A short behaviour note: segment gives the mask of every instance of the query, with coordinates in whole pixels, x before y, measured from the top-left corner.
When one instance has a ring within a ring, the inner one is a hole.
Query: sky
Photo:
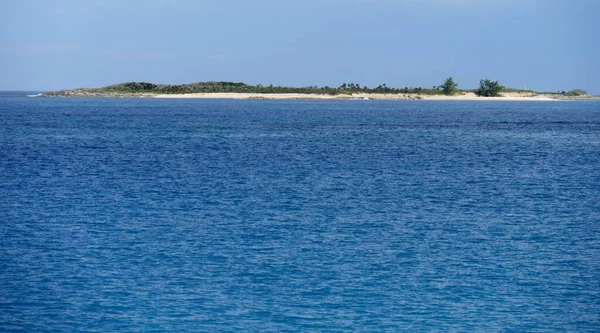
[[[600,94],[600,0],[251,0],[0,0],[0,90],[53,90],[81,87],[98,87],[128,81],[142,81],[171,84],[211,81],[233,81],[251,84],[298,86],[338,86],[345,81],[373,87],[384,83],[392,87],[433,87],[451,76],[463,88],[476,88],[480,79],[498,80],[503,86],[540,91],[583,89],[592,94]]]

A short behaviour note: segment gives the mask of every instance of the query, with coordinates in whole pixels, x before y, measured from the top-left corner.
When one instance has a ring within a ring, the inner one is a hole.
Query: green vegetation
[[[488,97],[495,97],[500,96],[500,92],[505,88],[497,82],[499,81],[492,81],[488,79],[482,80],[484,79],[480,80],[480,85],[478,89],[474,92],[479,96]]]
[[[326,86],[289,87],[269,85],[268,86],[258,85],[250,85],[240,82],[215,82],[211,81],[177,85],[166,85],[154,84],[146,82],[128,82],[95,89],[83,89],[91,93],[135,93],[168,94],[203,93],[287,93],[314,94],[349,95],[356,93],[406,94],[426,94],[428,95],[439,94],[439,89],[427,89],[420,87],[391,88],[384,83],[374,88],[370,88],[356,83],[342,83],[338,88]]]
[[[530,90],[526,89],[522,89],[507,87],[503,87],[502,92],[505,93],[530,93],[534,94],[537,92]]]
[[[541,92],[538,94],[551,95],[552,95],[560,97],[571,98],[575,98],[580,97],[586,99],[589,97],[595,97],[593,96],[589,96],[585,90],[579,89],[572,89],[574,90],[566,91],[546,92]]]
[[[126,82],[128,83],[124,83],[107,87],[105,88],[110,89],[128,90],[133,91],[146,91],[156,89],[158,86],[154,84],[146,82]]]
[[[564,90],[562,93],[568,96],[586,96],[587,94],[588,93],[584,90],[580,89],[575,89],[570,91],[569,91],[565,93]]]
[[[453,78],[452,77],[448,77],[444,82],[443,84],[439,86],[439,87],[445,95],[452,95],[456,93],[457,91],[458,84],[454,82]]]

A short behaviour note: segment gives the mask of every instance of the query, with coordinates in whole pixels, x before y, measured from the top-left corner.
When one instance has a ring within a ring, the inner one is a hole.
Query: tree
[[[455,94],[457,90],[458,84],[454,82],[452,77],[448,77],[439,87],[445,95],[451,95]]]
[[[499,81],[492,81],[488,79],[482,80],[484,79],[480,80],[480,85],[478,89],[477,89],[475,93],[479,96],[490,97],[500,96],[499,92],[500,93],[504,87],[497,82]]]

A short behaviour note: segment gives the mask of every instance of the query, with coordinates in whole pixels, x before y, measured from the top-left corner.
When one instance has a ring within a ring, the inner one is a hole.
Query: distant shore
[[[338,87],[323,86],[293,87],[250,85],[240,82],[218,82],[210,81],[176,85],[159,85],[147,82],[127,82],[99,88],[84,88],[70,89],[44,93],[43,97],[91,97],[114,98],[157,98],[170,99],[174,98],[219,99],[276,100],[450,100],[475,101],[479,100],[496,101],[545,101],[568,100],[599,100],[600,96],[590,96],[583,90],[578,90],[545,93],[528,90],[519,90],[499,86],[499,91],[490,92],[481,87],[476,90],[456,89],[456,83],[451,91],[442,86],[430,88],[413,87],[395,88],[382,85],[372,88],[353,83],[345,83]],[[496,81],[489,83],[498,85]],[[485,97],[480,95],[491,96],[497,97]]]

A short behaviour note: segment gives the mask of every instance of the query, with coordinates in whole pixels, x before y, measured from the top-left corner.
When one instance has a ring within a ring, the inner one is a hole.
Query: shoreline
[[[558,99],[547,96],[534,95],[527,95],[519,93],[506,93],[499,97],[481,97],[471,92],[449,96],[443,95],[407,94],[388,94],[366,93],[358,93],[350,95],[303,94],[295,93],[198,93],[176,94],[158,94],[150,97],[154,98],[169,99],[228,99],[251,100],[430,100],[449,101],[451,100],[464,101],[560,101]]]
[[[89,89],[74,89],[43,93],[40,97],[96,98],[147,98],[170,99],[224,99],[247,100],[413,100],[446,101],[554,101],[577,100],[600,100],[600,96],[563,96],[552,94],[540,94],[532,92],[501,92],[499,97],[481,97],[472,92],[459,92],[454,95],[411,93],[373,93],[357,92],[352,94],[287,93],[255,93],[233,92],[190,93],[174,94],[162,94],[151,92],[102,91]]]

